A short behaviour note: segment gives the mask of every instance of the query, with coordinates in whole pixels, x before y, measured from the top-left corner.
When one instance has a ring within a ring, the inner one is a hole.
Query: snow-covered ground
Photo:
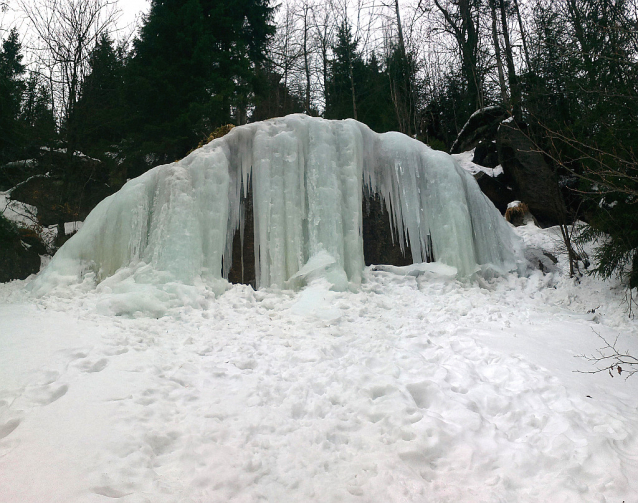
[[[320,281],[300,292],[258,291],[239,285],[198,307],[172,307],[162,318],[116,316],[101,307],[107,294],[79,286],[38,300],[28,295],[23,281],[0,285],[0,501],[5,502],[238,502],[632,502],[638,493],[638,377],[577,373],[595,368],[578,354],[592,354],[603,344],[596,334],[618,342],[619,349],[638,354],[638,326],[626,315],[621,287],[585,276],[578,285],[564,275],[535,273],[528,277],[510,277],[460,283],[442,267],[418,272],[413,269],[366,270],[360,292],[332,292]],[[528,243],[552,248],[558,236],[529,225],[518,230]]]

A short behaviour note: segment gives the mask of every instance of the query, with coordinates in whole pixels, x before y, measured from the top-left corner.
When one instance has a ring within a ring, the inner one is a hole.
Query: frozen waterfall
[[[342,288],[359,283],[364,266],[362,230],[362,197],[364,183],[370,191],[380,194],[391,217],[391,223],[403,249],[409,240],[414,262],[421,262],[433,254],[435,260],[456,268],[460,276],[470,275],[484,265],[505,271],[517,269],[520,255],[518,240],[490,201],[482,194],[476,182],[448,156],[400,133],[377,134],[354,120],[332,121],[300,115],[294,115],[238,127],[175,163],[157,167],[128,182],[120,191],[101,202],[89,215],[82,229],[60,249],[38,280],[36,287],[92,271],[100,282],[126,268],[136,268],[136,282],[221,282],[230,269],[233,237],[237,229],[244,233],[244,218],[241,201],[251,181],[253,196],[256,282],[258,287],[298,287],[314,273],[328,274],[333,285]]]

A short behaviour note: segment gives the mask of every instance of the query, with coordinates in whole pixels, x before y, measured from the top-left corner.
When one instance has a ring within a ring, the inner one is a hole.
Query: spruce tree
[[[80,96],[71,119],[76,122],[78,148],[87,154],[104,160],[116,150],[116,145],[123,139],[125,110],[122,101],[123,86],[124,56],[124,48],[116,48],[109,35],[105,33],[100,38],[89,59],[89,72],[82,84],[80,90]]]
[[[213,129],[232,120],[239,122],[245,120],[245,112],[253,96],[255,66],[265,58],[265,46],[274,29],[270,22],[272,11],[267,0],[242,0],[231,2],[220,0],[154,0],[139,37],[134,43],[133,54],[125,73],[127,108],[132,114],[129,155],[137,156],[139,161],[138,169],[143,170],[156,163],[173,161],[183,156]]]
[[[32,73],[27,82],[20,114],[21,132],[23,139],[23,144],[25,151],[24,155],[29,158],[36,154],[42,147],[52,148],[57,138],[57,126],[52,107],[52,102],[51,95],[47,87],[43,84],[41,79],[36,73]]]
[[[337,32],[336,42],[333,48],[333,58],[330,62],[330,71],[326,99],[325,117],[329,119],[339,119],[350,118],[359,119],[357,103],[360,99],[360,95],[365,84],[365,64],[362,56],[358,48],[358,40],[354,39],[348,22],[341,24]]]
[[[14,159],[21,151],[21,144],[20,125],[18,121],[22,96],[25,87],[22,77],[26,70],[22,62],[22,48],[17,30],[13,28],[8,36],[2,43],[2,49],[0,53],[0,164]]]

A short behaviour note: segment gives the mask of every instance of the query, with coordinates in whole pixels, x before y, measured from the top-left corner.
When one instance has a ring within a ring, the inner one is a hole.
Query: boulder
[[[525,202],[530,211],[542,226],[550,226],[559,224],[566,211],[556,175],[534,143],[514,121],[510,120],[502,123],[498,130],[497,145],[500,163],[507,178],[512,179],[512,186],[516,199]]]
[[[475,148],[472,162],[478,165],[494,169],[499,165],[498,152],[495,139],[493,140],[481,140]]]
[[[510,188],[506,182],[506,177],[503,175],[493,177],[482,171],[475,174],[474,176],[482,191],[492,202],[501,213],[505,213],[510,202],[515,198],[514,191]]]
[[[58,225],[62,222],[83,220],[99,202],[114,191],[108,184],[108,170],[101,161],[79,153],[68,156],[64,150],[42,149],[32,160],[10,163],[4,166],[0,173],[7,175],[7,168],[16,169],[20,168],[20,172],[13,172],[13,180],[21,179],[9,192],[9,198],[36,207],[39,223],[44,226]],[[0,180],[9,178],[0,176]]]
[[[39,272],[41,264],[40,254],[47,253],[44,245],[37,235],[27,229],[19,229],[13,224],[0,215],[0,283],[6,282],[17,279],[25,279],[30,275]]]
[[[481,109],[473,113],[462,129],[450,150],[452,154],[465,152],[473,149],[481,143],[486,141],[491,142],[495,137],[500,124],[504,120],[509,116],[508,112],[502,107],[498,106],[489,106]]]

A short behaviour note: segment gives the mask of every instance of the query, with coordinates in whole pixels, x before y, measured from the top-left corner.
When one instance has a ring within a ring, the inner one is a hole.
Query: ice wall
[[[517,238],[472,178],[447,155],[399,133],[377,134],[355,120],[331,121],[297,115],[242,126],[188,155],[181,161],[157,167],[126,184],[120,191],[101,202],[89,215],[82,229],[60,249],[39,280],[40,286],[92,270],[100,281],[126,268],[133,268],[149,282],[174,281],[192,285],[194,281],[220,281],[230,268],[233,235],[243,224],[240,200],[252,180],[257,286],[299,287],[310,264],[322,264],[335,285],[359,284],[364,266],[362,235],[362,184],[383,197],[402,247],[406,235],[415,261],[422,262],[431,251],[437,261],[457,268],[459,274],[466,277],[485,264],[500,270],[515,270],[519,256]]]

